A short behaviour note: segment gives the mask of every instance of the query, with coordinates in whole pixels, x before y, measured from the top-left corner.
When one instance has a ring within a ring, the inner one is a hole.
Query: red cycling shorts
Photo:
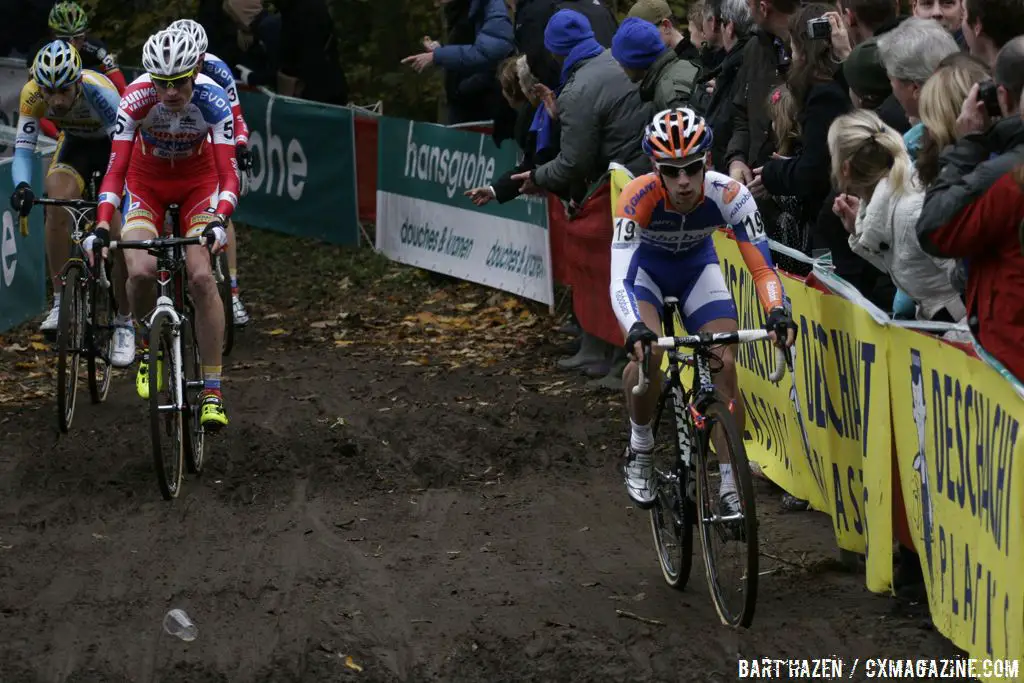
[[[131,230],[145,230],[155,237],[162,232],[163,220],[168,205],[176,203],[179,207],[179,224],[173,234],[188,237],[199,235],[213,218],[212,208],[216,206],[219,185],[219,181],[211,154],[201,154],[193,158],[175,160],[174,164],[135,152],[126,177],[124,208],[124,223],[121,233],[126,236]]]

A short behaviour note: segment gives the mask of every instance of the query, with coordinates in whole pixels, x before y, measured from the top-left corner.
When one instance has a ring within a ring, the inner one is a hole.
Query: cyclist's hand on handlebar
[[[240,172],[248,172],[252,167],[252,155],[246,144],[242,143],[236,144],[236,158]]]
[[[94,253],[99,252],[101,260],[105,260],[108,256],[108,246],[110,242],[109,224],[105,222],[99,222],[92,232],[82,241],[82,247],[90,266],[95,265]]]
[[[35,198],[30,185],[24,181],[18,184],[11,196],[10,202],[13,209],[23,216],[27,215]]]
[[[625,345],[625,349],[630,358],[639,362],[643,362],[645,355],[645,348],[658,339],[657,335],[645,325],[641,320],[632,325],[627,335]]]
[[[788,312],[783,307],[777,307],[769,313],[766,325],[766,329],[774,334],[773,340],[775,344],[781,348],[786,348],[790,347],[794,344],[796,337],[797,326]]]
[[[224,219],[220,216],[216,216],[205,228],[202,235],[207,247],[215,254],[220,252],[227,244],[227,234]]]

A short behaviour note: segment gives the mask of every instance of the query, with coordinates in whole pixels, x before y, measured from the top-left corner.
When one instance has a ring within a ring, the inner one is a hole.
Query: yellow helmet
[[[75,2],[67,1],[57,2],[51,10],[48,17],[48,26],[59,36],[75,36],[85,33],[88,27],[88,17],[84,9]]]
[[[36,55],[31,68],[31,74],[34,81],[42,87],[53,90],[59,89],[80,79],[82,70],[82,63],[78,51],[70,44],[61,40],[55,40],[44,46]]]

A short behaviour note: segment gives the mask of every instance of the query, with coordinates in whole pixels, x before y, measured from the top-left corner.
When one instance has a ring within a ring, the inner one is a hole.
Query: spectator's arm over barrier
[[[600,147],[600,126],[596,113],[589,104],[586,89],[578,80],[566,88],[558,99],[561,147],[558,156],[552,161],[537,168],[534,173],[533,180],[539,187],[559,195],[565,196],[573,185],[575,180],[582,179],[587,170],[594,167]]]

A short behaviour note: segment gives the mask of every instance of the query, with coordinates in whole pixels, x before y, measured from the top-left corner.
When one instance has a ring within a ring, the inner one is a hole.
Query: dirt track
[[[242,282],[255,321],[225,365],[230,430],[208,445],[208,466],[201,478],[187,477],[181,499],[161,501],[152,469],[145,413],[126,376],[117,379],[107,406],[81,401],[71,435],[58,439],[52,398],[31,397],[51,382],[45,375],[17,388],[33,362],[45,369],[45,354],[0,350],[0,389],[25,393],[29,401],[0,403],[0,683],[113,682],[511,681],[735,681],[738,658],[771,657],[937,657],[956,652],[928,623],[926,609],[867,593],[861,576],[838,571],[829,520],[819,513],[779,513],[778,493],[759,482],[762,549],[788,563],[762,558],[761,595],[753,629],[737,634],[719,626],[698,564],[686,592],[676,593],[663,584],[652,548],[647,516],[630,507],[614,466],[624,436],[619,398],[584,393],[581,379],[551,371],[556,354],[547,316],[482,288],[448,285],[441,290],[417,273],[318,245],[302,250],[290,239],[260,234],[244,250]],[[188,644],[161,633],[162,615],[173,606],[186,609],[200,628],[199,639]],[[657,627],[615,616],[617,607],[666,623]],[[4,337],[4,349],[35,330]],[[348,654],[363,672],[345,667]]]

